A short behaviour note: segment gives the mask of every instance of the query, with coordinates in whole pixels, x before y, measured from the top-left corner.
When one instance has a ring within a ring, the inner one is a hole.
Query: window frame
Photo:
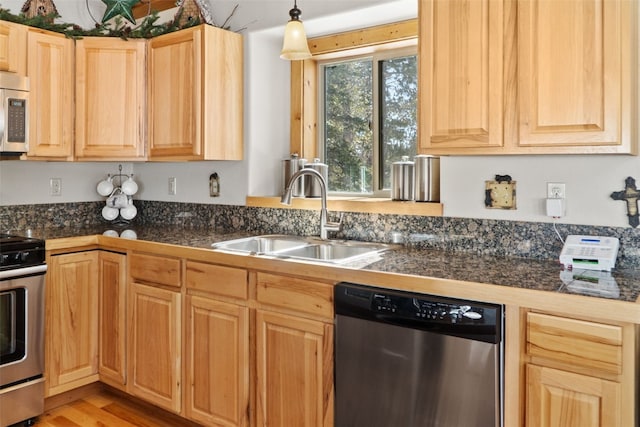
[[[317,134],[318,89],[317,62],[327,59],[337,59],[358,54],[374,53],[405,47],[418,45],[418,19],[409,20],[314,38],[309,39],[308,43],[312,57],[306,60],[296,61],[291,61],[290,142],[290,153],[297,153],[301,158],[312,159],[318,157]]]
[[[371,125],[373,154],[372,177],[372,192],[368,193],[339,192],[329,190],[330,194],[334,196],[357,197],[390,197],[390,188],[384,189],[381,183],[383,172],[381,168],[384,160],[380,158],[382,149],[380,138],[380,119],[380,88],[381,83],[380,66],[383,61],[396,58],[415,56],[417,61],[418,50],[417,45],[410,45],[393,48],[380,49],[375,52],[350,55],[344,55],[339,58],[326,58],[316,61],[318,70],[318,90],[323,90],[324,83],[323,67],[342,62],[371,59],[372,63],[372,77],[373,81],[372,94],[372,120]],[[317,126],[316,156],[324,161],[326,154],[326,148],[323,143],[325,126]],[[324,96],[318,95],[318,118],[324,108]],[[419,142],[415,140],[417,151]],[[416,121],[418,116],[416,111]]]

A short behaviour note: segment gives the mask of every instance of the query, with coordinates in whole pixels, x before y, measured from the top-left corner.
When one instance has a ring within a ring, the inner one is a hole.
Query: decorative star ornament
[[[132,13],[132,7],[136,4],[141,0],[101,0],[108,6],[102,19],[102,24],[114,17],[120,15],[127,19],[130,22],[135,25],[136,23]]]

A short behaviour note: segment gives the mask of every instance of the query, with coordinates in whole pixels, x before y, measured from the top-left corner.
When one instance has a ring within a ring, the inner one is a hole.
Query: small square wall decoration
[[[485,181],[485,208],[506,209],[516,210],[516,181],[513,181],[509,175],[496,175],[494,180],[490,181]]]

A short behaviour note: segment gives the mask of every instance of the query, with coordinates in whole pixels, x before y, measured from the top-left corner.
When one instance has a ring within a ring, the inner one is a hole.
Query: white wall
[[[566,216],[558,221],[563,223],[610,226],[629,226],[626,214],[626,203],[610,199],[610,193],[624,189],[624,181],[628,176],[632,176],[640,181],[640,158],[635,156],[519,156],[497,157],[441,157],[441,198],[446,216],[548,222],[553,220],[545,215],[545,201],[548,182],[566,183]],[[492,180],[495,174],[509,174],[516,183],[516,210],[488,209],[484,207],[485,180]]]
[[[98,162],[94,163],[78,162],[42,162],[11,160],[0,162],[0,205],[60,203],[105,200],[96,191],[97,184],[109,174],[113,175],[119,172],[118,166],[123,165],[122,173],[129,174],[133,172],[132,164],[122,163]],[[50,196],[50,178],[60,178],[62,191],[60,196]],[[145,185],[141,182],[141,187]]]
[[[628,175],[640,180],[640,157],[605,155],[590,156],[511,156],[445,157],[441,161],[442,199],[446,216],[533,221],[552,221],[544,215],[543,201],[547,182],[565,182],[567,190],[567,215],[561,222],[589,225],[627,226],[625,203],[609,199],[610,192],[624,189],[624,180]],[[142,185],[137,199],[202,203],[243,204],[246,195],[274,195],[280,191],[281,160],[289,155],[289,63],[279,59],[282,27],[245,33],[245,160],[238,162],[154,163],[129,165]],[[112,171],[118,164],[84,163],[0,162],[0,204],[43,203],[98,200],[94,187],[104,174]],[[304,25],[310,37],[415,17],[417,1],[413,0],[399,0],[359,11],[324,18],[310,19],[305,15]],[[510,174],[517,183],[517,210],[497,210],[484,208],[484,181],[492,179],[495,174]],[[77,15],[86,21],[84,2],[58,0],[56,4],[65,21],[72,21]],[[221,176],[222,197],[213,198],[208,197],[208,176],[215,171]],[[48,178],[59,175],[63,180],[63,196],[59,198],[48,197]],[[168,196],[168,179],[171,175],[178,179],[178,195]],[[23,0],[3,1],[3,7],[18,11]],[[98,0],[89,0],[99,12]]]

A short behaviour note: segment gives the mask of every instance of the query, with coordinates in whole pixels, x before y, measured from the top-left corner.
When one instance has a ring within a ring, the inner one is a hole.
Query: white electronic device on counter
[[[566,238],[565,243],[560,255],[560,263],[567,269],[582,269],[606,271],[611,271],[615,266],[619,245],[619,239],[614,237],[570,235]]]

